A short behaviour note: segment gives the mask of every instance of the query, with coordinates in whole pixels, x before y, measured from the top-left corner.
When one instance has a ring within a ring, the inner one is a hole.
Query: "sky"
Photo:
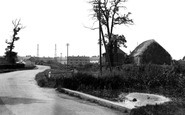
[[[33,56],[37,56],[37,44],[39,44],[39,56],[54,57],[55,53],[55,43],[57,46],[57,56],[61,56],[61,52],[63,57],[67,55],[67,48],[66,44],[69,43],[69,56],[90,56],[99,55],[98,36],[98,30],[91,30],[85,27],[92,27],[94,20],[92,20],[92,5],[87,2],[90,0],[0,0],[0,5],[0,56],[4,55],[5,49],[7,45],[5,42],[6,39],[11,39],[13,27],[12,20],[21,19],[21,24],[26,27],[20,31],[18,35],[21,39],[15,42],[15,47],[14,51],[18,52],[18,55],[23,56],[29,55]],[[114,28],[117,33],[125,35],[127,42],[127,48],[120,48],[124,51],[129,54],[136,46],[146,40],[154,39],[170,53],[173,59],[182,59],[185,55],[185,47],[184,43],[185,35],[185,6],[185,1],[181,0],[129,0],[124,5],[128,8],[125,10],[133,13],[129,16],[134,20],[134,25],[122,25],[118,27]]]

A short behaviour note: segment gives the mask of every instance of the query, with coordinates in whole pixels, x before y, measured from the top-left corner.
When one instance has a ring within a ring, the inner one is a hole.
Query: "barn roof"
[[[153,39],[145,41],[144,42],[137,46],[134,50],[133,52],[132,50],[131,56],[136,57],[137,56],[141,56],[143,53],[147,48],[149,46],[153,43],[155,43],[159,44]]]

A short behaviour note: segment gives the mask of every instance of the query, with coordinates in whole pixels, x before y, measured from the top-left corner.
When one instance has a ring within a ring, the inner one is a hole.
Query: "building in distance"
[[[90,63],[99,63],[99,56],[93,56],[91,57],[90,58]]]
[[[83,65],[91,63],[90,62],[90,57],[86,56],[69,56],[68,55],[67,60],[68,65]]]
[[[29,55],[25,56],[23,56],[19,57],[21,56],[18,57],[20,61],[25,61],[29,60],[36,63],[39,62],[41,62],[46,63],[50,61],[55,62],[56,62],[66,65],[67,63],[67,59],[66,55],[65,57],[37,57]],[[71,65],[77,65],[81,64],[83,65],[91,63],[99,63],[99,56],[91,56],[93,57],[85,56],[68,56],[68,64]]]

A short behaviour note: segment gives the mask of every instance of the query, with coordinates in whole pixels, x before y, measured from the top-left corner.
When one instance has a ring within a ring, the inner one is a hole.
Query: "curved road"
[[[42,66],[38,66],[39,69],[35,70],[17,71],[8,73],[0,74],[0,115],[121,115],[122,113],[101,106],[85,101],[79,99],[74,97],[71,97],[67,95],[55,92],[55,90],[53,89],[41,88],[37,85],[35,80],[34,79],[35,75],[39,72],[43,71],[49,67]]]

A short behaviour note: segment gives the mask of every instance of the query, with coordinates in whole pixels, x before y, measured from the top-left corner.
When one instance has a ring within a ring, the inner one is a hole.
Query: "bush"
[[[120,90],[120,92],[128,92],[137,91],[142,92],[157,93],[167,95],[174,95],[182,97],[185,93],[185,77],[184,73],[180,70],[181,71],[179,74],[179,68],[182,68],[181,67],[173,65],[172,66],[160,65],[155,65],[151,64],[138,66],[129,64],[130,65],[124,65],[118,69],[113,69],[111,73],[109,70],[103,70],[103,74],[101,76],[96,74],[93,74],[88,72],[68,73],[61,70],[52,70],[52,76],[49,80],[47,77],[43,77],[43,82],[41,79],[41,83],[44,84],[48,87],[63,87],[75,90],[83,91],[94,90]],[[48,86],[47,85],[51,84],[49,82],[56,85],[52,85]]]
[[[15,64],[17,59],[17,52],[15,52],[11,51],[13,52],[7,51],[5,53],[5,59],[11,64]]]
[[[131,110],[131,115],[167,115],[181,114],[185,113],[185,105],[184,101],[185,89],[185,63],[179,62],[175,62],[174,64],[169,66],[167,65],[155,65],[151,64],[138,66],[136,65],[128,64],[118,68],[114,68],[111,72],[103,68],[103,73],[100,77],[100,74],[95,74],[91,71],[87,72],[88,71],[75,73],[66,72],[61,70],[57,70],[51,69],[37,75],[36,78],[39,86],[46,87],[63,87],[71,89],[76,90],[90,94],[103,98],[114,101],[119,100],[118,97],[121,93],[126,92],[124,93],[131,92],[138,92],[155,93],[174,98],[172,102],[171,102],[160,105],[147,105],[146,107],[142,107]],[[52,71],[51,79],[47,77],[49,71]]]
[[[38,85],[42,87],[47,87],[54,88],[60,86],[61,86],[61,85],[63,82],[64,78],[68,78],[65,76],[71,76],[71,73],[67,72],[66,72],[62,70],[49,69],[47,70],[46,70],[43,72],[38,73],[35,78],[35,81],[36,79]],[[51,76],[49,78],[49,72],[51,72]]]
[[[25,63],[25,68],[35,68],[36,67],[34,62],[28,61]]]

